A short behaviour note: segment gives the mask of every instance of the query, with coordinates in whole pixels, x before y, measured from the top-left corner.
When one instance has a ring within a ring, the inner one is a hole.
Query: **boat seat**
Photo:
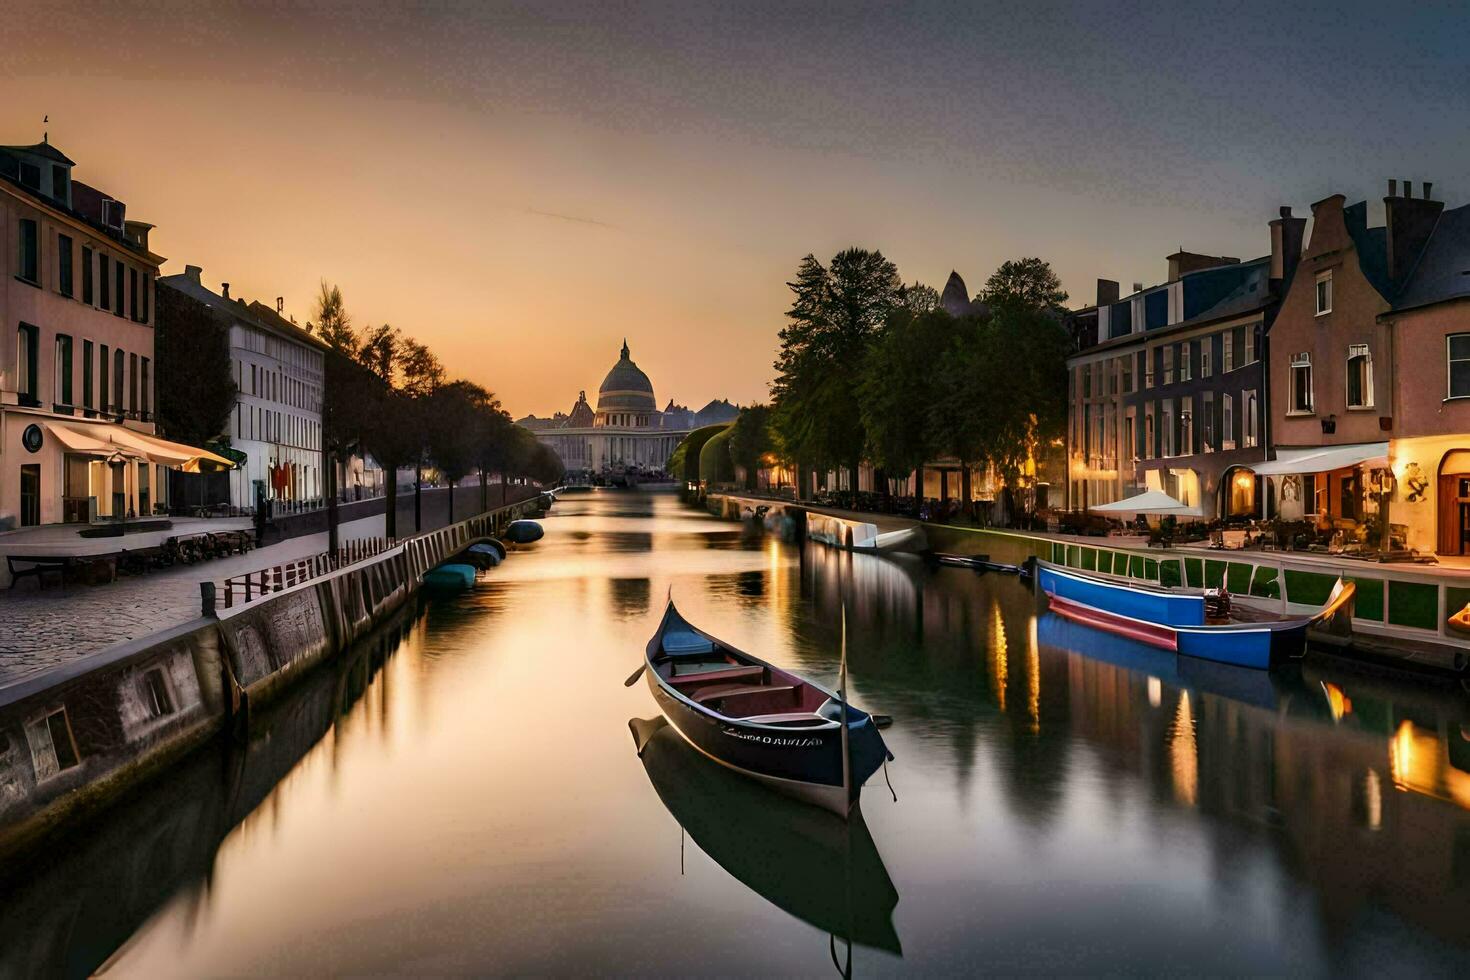
[[[726,663],[711,663],[689,664],[676,662],[672,664],[673,675],[669,681],[676,687],[684,687],[709,683],[716,680],[731,680],[747,677],[757,677],[764,674],[764,667],[749,665],[733,665]]]
[[[781,724],[797,722],[809,722],[814,724],[829,724],[831,720],[817,713],[806,711],[797,711],[747,716],[744,720],[748,722],[766,724]]]
[[[670,656],[685,656],[699,654],[709,654],[714,652],[714,645],[710,640],[690,630],[682,629],[675,629],[665,632],[662,639],[662,646],[664,653]]]
[[[695,693],[694,700],[702,704],[710,701],[737,696],[759,693],[770,693],[785,692],[794,690],[793,685],[764,685],[744,683],[718,685],[705,690],[700,690]]]

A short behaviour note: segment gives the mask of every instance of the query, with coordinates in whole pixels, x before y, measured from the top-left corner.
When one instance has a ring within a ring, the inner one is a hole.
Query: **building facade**
[[[232,372],[238,395],[224,436],[239,456],[230,480],[230,505],[251,510],[259,499],[305,504],[318,501],[324,492],[321,417],[324,388],[325,344],[268,305],[229,296],[229,283],[222,283],[219,294],[202,284],[200,266],[188,265],[182,274],[160,278],[160,288],[174,289],[215,311],[226,327]]]
[[[651,381],[632,359],[625,340],[618,359],[602,382],[594,408],[583,390],[569,413],[560,413],[547,420],[530,415],[517,421],[560,455],[568,473],[594,478],[661,477],[670,454],[689,432],[705,425],[734,420],[739,409],[727,401],[712,401],[697,413],[671,403],[665,411],[658,410]]]
[[[166,504],[166,467],[198,464],[199,453],[154,437],[154,287],[162,259],[148,248],[150,224],[126,219],[124,203],[71,177],[74,163],[46,141],[33,145],[0,148],[0,260],[6,272],[0,279],[0,317],[8,336],[0,348],[0,528],[152,514]]]
[[[1270,224],[1271,254],[1249,261],[1180,251],[1168,257],[1169,275],[1166,282],[1121,296],[1116,282],[1100,279],[1097,304],[1072,315],[1079,351],[1069,359],[1068,501],[1076,510],[1111,502],[1154,488],[1201,509],[1207,519],[1259,517],[1266,506],[1252,468],[1266,459],[1269,420],[1264,353],[1281,295],[1294,276],[1305,221],[1284,208]]]

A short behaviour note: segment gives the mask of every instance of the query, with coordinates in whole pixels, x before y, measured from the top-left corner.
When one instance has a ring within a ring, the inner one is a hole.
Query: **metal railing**
[[[227,578],[221,582],[224,608],[233,608],[237,601],[241,604],[290,588],[391,550],[399,543],[396,539],[377,537],[354,540],[347,543],[335,552],[325,552]],[[212,587],[214,583],[201,583]]]

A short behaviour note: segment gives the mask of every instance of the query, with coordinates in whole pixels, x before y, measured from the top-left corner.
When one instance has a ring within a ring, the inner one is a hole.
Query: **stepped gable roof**
[[[1461,298],[1470,298],[1470,204],[1442,212],[1427,245],[1421,254],[1394,308],[1398,311]]]
[[[597,412],[618,411],[643,411],[652,412],[657,410],[651,382],[645,373],[631,359],[628,343],[624,340],[619,361],[611,369],[600,386],[597,407]]]

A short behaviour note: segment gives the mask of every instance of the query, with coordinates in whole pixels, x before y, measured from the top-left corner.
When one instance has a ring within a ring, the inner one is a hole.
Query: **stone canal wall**
[[[933,551],[960,554],[986,554],[994,561],[1018,564],[1033,556],[1078,569],[1115,574],[1166,585],[1215,586],[1223,581],[1230,591],[1256,605],[1288,613],[1308,613],[1322,607],[1339,576],[1357,585],[1354,644],[1371,651],[1379,643],[1387,655],[1458,671],[1470,661],[1470,635],[1461,634],[1448,624],[1449,617],[1470,603],[1470,573],[1431,566],[1381,563],[1270,551],[1220,551],[1184,548],[1158,550],[1108,546],[1105,537],[1091,540],[1003,530],[925,523],[923,529]],[[819,509],[760,498],[711,494],[706,505],[714,515],[737,518],[753,506],[823,512]]]
[[[0,689],[0,859],[21,850],[54,829],[99,808],[144,781],[287,689],[310,669],[346,649],[405,605],[420,586],[423,574],[478,541],[495,536],[509,520],[540,511],[534,497],[410,539],[377,555],[298,585],[140,639],[108,648]]]

